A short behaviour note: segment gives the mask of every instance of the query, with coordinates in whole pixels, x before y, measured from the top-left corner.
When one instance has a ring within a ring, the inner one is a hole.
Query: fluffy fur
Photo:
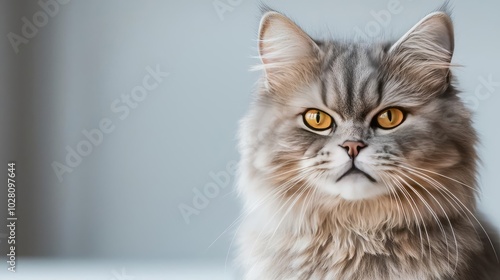
[[[472,126],[470,113],[457,95],[450,68],[454,46],[452,22],[445,12],[436,12],[426,17],[395,43],[349,43],[330,40],[313,40],[288,18],[272,10],[263,15],[259,32],[259,50],[264,74],[254,101],[240,128],[240,166],[239,189],[244,199],[244,218],[239,231],[239,260],[247,280],[314,279],[500,279],[500,265],[496,259],[494,234],[476,215],[476,134]],[[333,118],[335,125],[328,131],[314,131],[304,125],[302,115],[309,107],[324,111]],[[373,124],[375,118],[384,108],[399,107],[407,113],[404,122],[394,129],[381,129]],[[352,160],[341,145],[346,141],[361,141],[367,145]],[[356,173],[338,179],[354,165],[371,177]]]

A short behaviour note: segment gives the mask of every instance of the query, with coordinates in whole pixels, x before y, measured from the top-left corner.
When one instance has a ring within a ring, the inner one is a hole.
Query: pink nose
[[[355,141],[346,141],[340,146],[343,147],[345,149],[348,154],[350,158],[355,158],[359,153],[362,148],[366,147],[366,146],[363,142]]]

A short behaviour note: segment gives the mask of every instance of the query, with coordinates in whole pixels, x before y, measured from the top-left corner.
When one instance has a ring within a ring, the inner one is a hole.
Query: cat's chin
[[[326,182],[322,187],[323,191],[325,191],[330,194],[340,197],[347,200],[356,200],[369,199],[377,197],[384,194],[388,193],[388,189],[383,183],[378,181],[374,182],[362,174],[353,174],[346,177],[339,181],[335,182]]]

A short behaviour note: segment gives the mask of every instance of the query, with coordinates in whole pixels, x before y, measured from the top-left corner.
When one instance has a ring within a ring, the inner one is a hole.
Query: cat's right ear
[[[259,31],[259,40],[258,47],[260,57],[262,64],[256,68],[265,70],[267,87],[278,91],[284,87],[299,86],[300,82],[307,81],[312,75],[318,60],[319,48],[313,40],[298,26],[292,21],[283,15],[273,11],[265,13],[261,19]]]
[[[435,12],[430,14],[423,19],[412,28],[390,48],[389,52],[396,70],[395,72],[410,79],[413,84],[423,87],[433,92],[440,92],[447,87],[450,82],[450,69],[452,66],[451,62],[454,49],[454,36],[453,25],[449,15],[444,12]]]

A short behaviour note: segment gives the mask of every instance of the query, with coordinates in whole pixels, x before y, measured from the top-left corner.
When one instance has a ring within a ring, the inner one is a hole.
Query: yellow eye
[[[316,109],[309,109],[303,114],[303,118],[305,125],[314,130],[318,130],[319,131],[328,129],[332,127],[333,121],[331,117],[332,116],[330,116],[324,112]]]
[[[388,129],[394,128],[399,125],[404,121],[404,114],[400,109],[394,108],[384,109],[381,113],[379,113],[376,120],[378,124],[381,128]]]

